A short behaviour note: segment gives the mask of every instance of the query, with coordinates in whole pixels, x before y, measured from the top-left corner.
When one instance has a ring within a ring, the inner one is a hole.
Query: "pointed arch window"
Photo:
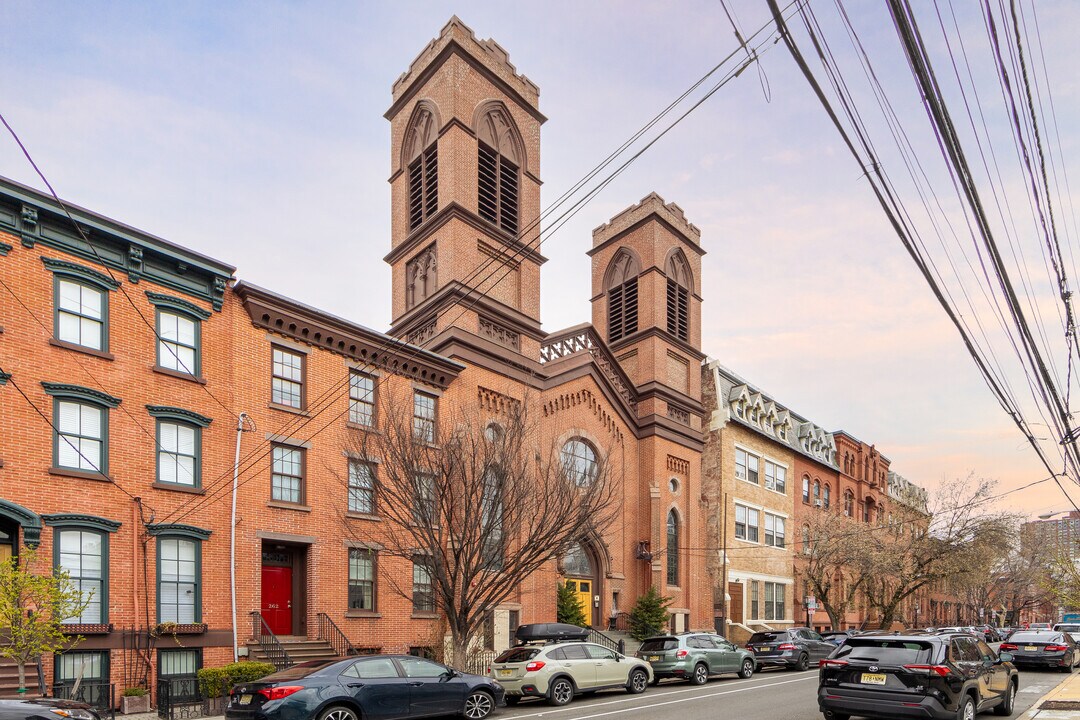
[[[813,497],[815,505],[820,505],[821,495],[821,485],[819,481],[815,479],[813,486]]]
[[[438,167],[437,148],[438,122],[433,108],[422,102],[417,108],[406,133],[404,144],[405,152],[404,157],[408,179],[408,195],[409,231],[415,230],[438,211]]]
[[[823,504],[825,509],[829,509],[831,502],[831,489],[829,484],[825,484],[823,491]]]
[[[609,342],[615,342],[636,332],[638,328],[638,276],[640,272],[640,263],[632,253],[624,249],[619,251],[610,264],[606,275],[608,336]]]
[[[483,111],[477,124],[476,131],[478,142],[478,212],[481,217],[511,234],[517,235],[519,227],[519,198],[520,170],[523,165],[524,153],[520,135],[507,110],[500,103]]]
[[[669,333],[684,341],[689,340],[689,293],[692,286],[690,271],[685,255],[680,251],[675,251],[669,256],[665,269],[667,277],[667,329]]]
[[[845,491],[844,498],[844,515],[848,517],[852,517],[854,513],[854,496],[849,489],[849,491]]]
[[[667,584],[671,586],[679,586],[679,522],[677,514],[674,509],[669,512],[667,520],[667,550],[666,554],[667,564]]]

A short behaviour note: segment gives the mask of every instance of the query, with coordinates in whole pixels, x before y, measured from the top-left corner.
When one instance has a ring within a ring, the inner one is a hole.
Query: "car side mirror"
[[[1008,652],[1000,652],[998,658],[1000,662],[1013,662],[1013,655]]]

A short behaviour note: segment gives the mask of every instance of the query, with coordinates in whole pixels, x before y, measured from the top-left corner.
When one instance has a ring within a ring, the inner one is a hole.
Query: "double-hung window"
[[[375,514],[375,467],[370,463],[360,460],[350,460],[348,467],[348,512],[371,515]]]
[[[433,474],[425,472],[416,472],[413,479],[415,486],[415,506],[413,510],[415,522],[419,525],[433,526],[438,524],[439,520],[437,512],[435,478]]]
[[[157,363],[161,367],[194,376],[199,376],[199,322],[185,315],[175,312],[159,309],[157,313],[158,334],[159,338]]]
[[[163,420],[158,422],[158,482],[196,488],[200,486],[200,428],[187,424]]]
[[[785,600],[786,586],[782,583],[764,582],[765,598],[765,620],[776,620],[781,621],[785,619],[786,610],[785,605]]]
[[[765,486],[767,489],[786,494],[786,468],[768,460],[764,460]]]
[[[349,422],[366,427],[372,427],[374,423],[375,397],[375,378],[357,371],[350,371],[349,403]]]
[[[735,538],[744,540],[755,543],[759,542],[759,532],[760,528],[759,513],[757,509],[747,507],[742,505],[736,504],[735,509]]]
[[[197,623],[201,621],[201,541],[189,537],[159,536],[157,540],[158,556],[158,620],[162,623],[171,622],[181,624]]]
[[[348,609],[352,611],[374,611],[376,598],[375,585],[375,569],[376,561],[375,552],[366,548],[350,548],[349,553],[348,599]]]
[[[765,545],[775,547],[783,548],[785,545],[785,518],[768,513],[764,513],[765,529]]]
[[[76,699],[96,707],[109,707],[112,700],[109,682],[109,651],[82,651],[78,652],[64,652],[55,656],[55,684],[65,687],[69,694],[74,685],[80,686]]]
[[[428,443],[435,443],[436,407],[437,401],[435,396],[423,392],[415,391],[414,396],[413,431],[414,438],[420,441]]]
[[[759,459],[758,457],[739,448],[736,448],[735,455],[735,477],[755,484],[759,484]]]
[[[84,606],[79,614],[62,620],[64,624],[102,624],[107,622],[107,584],[108,536],[100,531],[77,527],[57,527],[55,531],[56,566],[67,573],[70,582],[81,594]]]
[[[413,563],[413,589],[412,593],[413,603],[413,611],[417,613],[435,613],[435,601],[433,584],[429,562],[425,557],[415,557]]]
[[[751,580],[749,584],[751,619],[760,619],[760,581],[756,580]]]
[[[271,499],[275,501],[302,504],[304,497],[304,449],[282,445],[274,445],[272,451],[272,474]]]
[[[304,406],[304,355],[275,345],[272,349],[272,403],[301,410]]]
[[[99,288],[57,275],[56,282],[56,336],[58,340],[95,350],[107,351],[107,323],[108,297],[106,292]]]
[[[161,649],[159,653],[159,679],[168,682],[169,701],[193,702],[199,700],[197,671],[202,667],[202,649]]]
[[[56,468],[108,475],[108,409],[119,406],[120,400],[97,390],[70,385],[42,382],[45,392],[54,397],[54,443],[53,463]]]

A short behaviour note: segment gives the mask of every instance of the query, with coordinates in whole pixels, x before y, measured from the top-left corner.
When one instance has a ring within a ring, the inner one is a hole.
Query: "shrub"
[[[140,697],[148,695],[149,691],[145,688],[139,687],[130,687],[124,689],[121,694],[125,697]]]
[[[204,668],[197,671],[200,688],[205,697],[221,697],[234,685],[259,679],[276,671],[274,664],[250,661],[242,661],[217,668]]]
[[[589,623],[576,592],[572,590],[567,582],[559,582],[557,596],[557,622],[570,624],[588,628]]]
[[[654,586],[650,586],[647,592],[638,599],[630,613],[629,620],[629,628],[631,636],[636,640],[641,641],[661,633],[667,628],[669,619],[668,606],[673,602],[672,598],[661,596]]]

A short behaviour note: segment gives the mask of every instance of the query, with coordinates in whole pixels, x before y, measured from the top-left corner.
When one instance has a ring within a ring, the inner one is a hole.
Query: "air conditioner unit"
[[[814,506],[816,507],[820,507],[822,506],[822,502],[820,499],[816,499],[815,501],[814,499]]]

